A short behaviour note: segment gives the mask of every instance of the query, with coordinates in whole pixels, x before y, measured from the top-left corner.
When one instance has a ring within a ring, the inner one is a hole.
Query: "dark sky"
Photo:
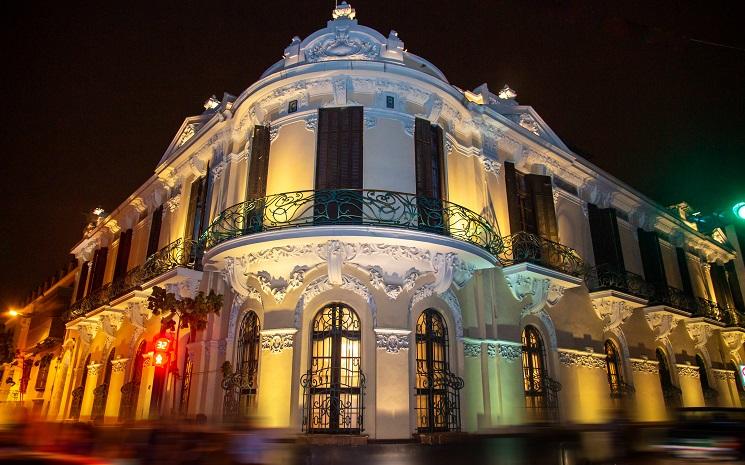
[[[202,104],[211,94],[239,94],[275,62],[294,34],[304,37],[325,25],[334,1],[151,1],[108,2],[14,2],[14,10],[5,9],[2,16],[3,64],[2,178],[0,194],[0,306],[10,306],[66,262],[66,254],[81,237],[86,213],[99,204],[110,211],[148,178],[185,116],[200,113]],[[385,34],[396,29],[408,49],[436,64],[457,87],[471,89],[486,81],[494,91],[506,83],[518,91],[519,102],[533,106],[569,147],[664,205],[685,199],[702,210],[723,209],[745,195],[745,34],[741,33],[744,17],[733,2],[629,2],[621,6],[600,5],[617,2],[463,1],[354,1],[359,21]]]

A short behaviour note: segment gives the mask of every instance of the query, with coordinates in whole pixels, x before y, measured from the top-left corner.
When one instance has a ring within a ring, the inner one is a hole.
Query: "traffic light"
[[[167,365],[168,361],[168,352],[170,348],[170,339],[162,337],[155,340],[155,349],[153,357],[154,366],[158,367],[162,367]]]

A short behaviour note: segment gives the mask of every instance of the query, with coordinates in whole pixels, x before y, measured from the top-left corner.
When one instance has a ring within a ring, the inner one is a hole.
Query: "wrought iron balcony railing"
[[[539,265],[574,276],[580,276],[584,274],[585,265],[578,253],[573,249],[534,234],[521,231],[504,238],[504,246],[499,258],[504,266],[527,262]]]
[[[649,305],[664,305],[691,313],[694,317],[703,317],[729,325],[736,325],[738,319],[734,312],[730,309],[707,299],[690,295],[680,289],[663,285],[656,285],[654,293],[650,300]]]
[[[474,244],[497,256],[502,250],[502,242],[498,233],[486,219],[465,207],[443,200],[421,197],[413,194],[376,190],[334,189],[330,190],[311,190],[282,193],[244,202],[227,208],[209,226],[200,239],[200,243],[205,250],[231,239],[264,231],[320,225],[361,225],[391,227],[430,232],[448,236]]]
[[[196,269],[201,269],[200,249],[196,241],[185,241],[179,239],[164,247],[149,257],[142,265],[129,270],[126,274],[94,291],[86,297],[75,302],[70,307],[67,317],[68,321],[82,316],[134,290],[139,289],[141,285],[177,267],[182,267]]]
[[[585,280],[587,287],[590,291],[613,290],[623,292],[644,299],[648,300],[654,295],[655,287],[646,282],[643,277],[634,273],[624,270],[612,265],[605,264],[589,269],[585,275]]]
[[[360,434],[364,429],[364,412],[365,376],[359,368],[350,369],[337,366],[310,370],[300,378],[300,384],[303,390],[303,416],[302,431],[306,433],[327,433]]]

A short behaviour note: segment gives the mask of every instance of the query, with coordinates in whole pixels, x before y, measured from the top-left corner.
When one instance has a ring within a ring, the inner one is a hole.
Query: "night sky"
[[[213,1],[207,2],[18,2],[2,15],[4,112],[2,118],[2,179],[0,191],[0,309],[14,304],[66,262],[70,248],[81,239],[87,212],[100,205],[110,212],[149,177],[185,117],[202,112],[202,104],[210,95],[239,94],[279,58],[294,34],[303,38],[326,24],[334,1]],[[359,22],[384,34],[395,28],[408,50],[429,60],[441,69],[453,85],[469,90],[486,81],[493,91],[507,83],[518,92],[518,102],[533,106],[549,125],[576,152],[664,205],[683,200],[702,210],[725,209],[737,199],[745,199],[745,40],[742,28],[744,18],[734,2],[657,2],[651,10],[646,1],[630,2],[623,7],[599,5],[604,2],[393,1],[354,0]]]

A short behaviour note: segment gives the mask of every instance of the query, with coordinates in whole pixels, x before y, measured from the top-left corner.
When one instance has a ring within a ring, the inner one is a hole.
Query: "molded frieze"
[[[481,342],[464,341],[464,355],[467,357],[480,357],[482,351]]]
[[[127,358],[118,358],[111,361],[112,367],[112,372],[115,373],[121,373],[125,372],[127,364],[129,359]]]
[[[88,374],[88,376],[97,376],[100,372],[102,365],[101,363],[92,363],[87,366]]]
[[[698,366],[682,365],[677,365],[677,372],[679,376],[698,378],[700,378],[700,372]]]
[[[411,331],[407,330],[391,329],[377,328],[374,330],[376,337],[376,345],[379,350],[385,350],[387,353],[396,354],[403,350],[409,350],[409,339]]]
[[[297,330],[292,328],[283,329],[267,330],[261,331],[261,349],[275,354],[280,353],[286,349],[292,349],[294,341],[294,336]]]
[[[712,369],[711,371],[716,379],[724,381],[735,381],[735,372],[730,370],[718,369]]]
[[[592,352],[587,352],[564,349],[559,349],[559,360],[563,366],[577,366],[587,368],[602,369],[606,369],[606,360],[604,354],[596,354]]]
[[[653,374],[659,374],[659,362],[655,361],[651,361],[646,359],[631,359],[631,366],[633,371],[644,373]]]
[[[522,356],[522,345],[514,343],[497,343],[496,348],[498,351],[500,358],[501,358],[508,362],[514,362]]]

